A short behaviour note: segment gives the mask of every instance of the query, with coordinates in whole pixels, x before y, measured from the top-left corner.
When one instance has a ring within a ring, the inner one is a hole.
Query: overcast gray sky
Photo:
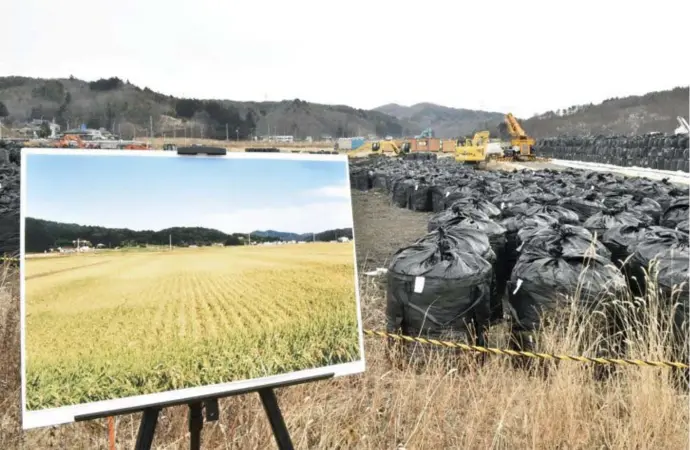
[[[522,117],[579,104],[689,84],[690,64],[687,52],[687,26],[690,9],[688,0],[635,2],[617,0],[545,1],[470,1],[426,0],[422,2],[378,0],[336,2],[319,0],[200,0],[175,2],[158,0],[11,0],[2,7],[4,44],[0,56],[0,74],[63,78],[71,75],[88,80],[113,76],[174,96],[244,100],[277,100],[297,98],[314,102],[371,108],[392,102],[408,105],[426,101],[454,107],[510,112]]]

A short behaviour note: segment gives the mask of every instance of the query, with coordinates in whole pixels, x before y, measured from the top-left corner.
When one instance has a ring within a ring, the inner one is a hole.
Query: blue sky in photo
[[[27,179],[26,216],[35,218],[86,225],[157,230],[174,226],[199,226],[213,228],[229,233],[269,229],[294,232],[316,232],[331,228],[352,227],[352,219],[346,163],[341,161],[317,161],[172,157],[152,157],[129,155],[110,155],[27,154],[26,175]]]

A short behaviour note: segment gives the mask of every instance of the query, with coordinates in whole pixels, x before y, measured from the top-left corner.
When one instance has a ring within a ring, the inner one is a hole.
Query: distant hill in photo
[[[280,232],[272,230],[260,231],[253,231],[251,234],[252,238],[257,237],[271,239],[278,239],[284,241],[327,241],[334,240],[340,237],[346,237],[351,240],[353,236],[352,228],[342,228],[316,233],[302,233],[304,234]]]
[[[25,231],[26,253],[43,252],[51,248],[62,247],[74,247],[77,240],[90,242],[93,246],[101,245],[107,248],[124,247],[134,247],[150,245],[169,245],[170,241],[175,246],[187,246],[191,245],[206,246],[221,243],[227,246],[245,245],[249,238],[245,233],[227,234],[218,230],[200,227],[172,227],[157,231],[149,230],[137,231],[125,228],[111,228],[65,223],[27,217]],[[300,241],[330,241],[336,238],[332,236],[343,236],[352,237],[352,228],[347,229],[329,230],[301,235],[294,233],[274,231],[251,233],[251,242],[270,242],[295,240]],[[292,236],[304,236],[297,240]]]

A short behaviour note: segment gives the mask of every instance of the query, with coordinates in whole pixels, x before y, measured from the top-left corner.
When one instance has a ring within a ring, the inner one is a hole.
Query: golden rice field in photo
[[[25,262],[26,362],[27,409],[33,410],[266,376],[358,360],[359,354],[353,249],[353,243],[310,243],[301,245],[184,249],[149,252],[110,252],[39,258],[27,257]]]

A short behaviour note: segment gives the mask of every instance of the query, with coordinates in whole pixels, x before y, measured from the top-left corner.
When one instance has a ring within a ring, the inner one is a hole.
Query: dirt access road
[[[355,241],[358,266],[360,273],[382,267],[387,267],[394,252],[403,247],[412,244],[427,233],[427,222],[432,213],[416,212],[391,205],[389,197],[383,192],[373,190],[366,192],[352,189],[352,195]]]

